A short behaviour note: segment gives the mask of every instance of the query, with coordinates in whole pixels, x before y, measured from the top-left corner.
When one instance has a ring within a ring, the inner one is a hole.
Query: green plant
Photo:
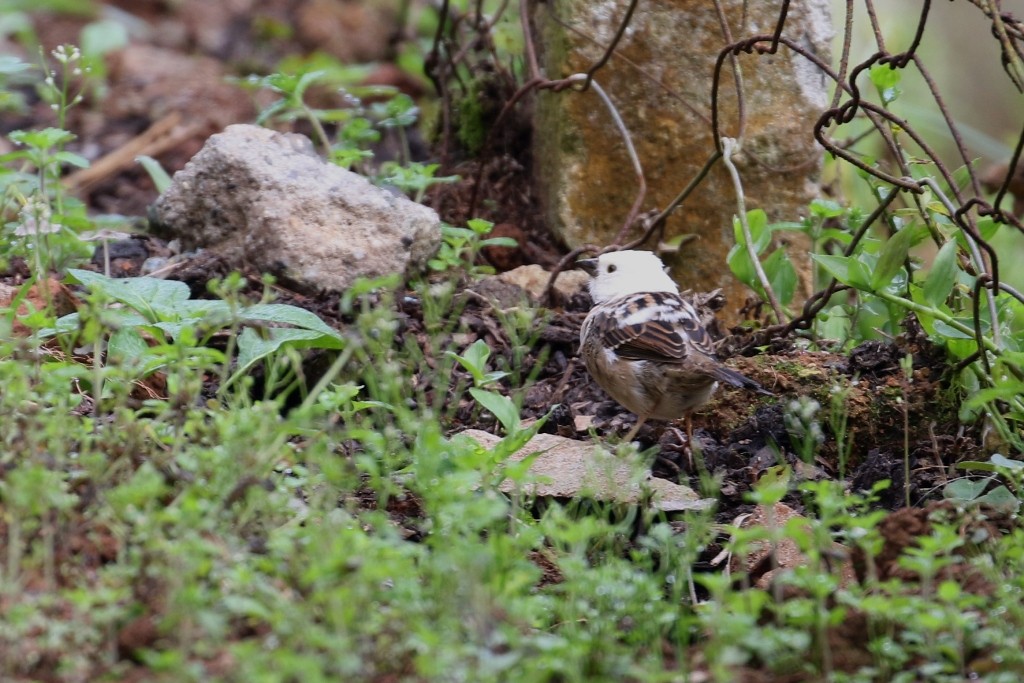
[[[487,246],[501,246],[512,247],[517,246],[513,239],[505,237],[486,237],[493,227],[493,223],[480,219],[470,219],[466,228],[447,225],[442,225],[442,244],[437,254],[428,263],[429,267],[436,271],[446,271],[462,267],[468,262],[472,275],[491,274],[493,270],[488,267],[475,264],[477,255],[481,249]]]
[[[858,158],[856,171],[877,207],[869,216],[861,209],[845,209],[835,201],[813,201],[805,220],[769,225],[763,211],[746,211],[738,174],[730,159],[736,141],[723,137],[724,160],[734,178],[741,215],[734,222],[736,242],[727,259],[734,274],[771,305],[779,323],[787,322],[784,307],[791,295],[795,272],[781,248],[762,260],[776,231],[804,232],[811,241],[815,285],[814,318],[797,321],[796,329],[809,327],[816,338],[839,340],[846,349],[864,340],[899,335],[910,318],[917,321],[933,343],[945,349],[959,372],[956,382],[966,399],[962,404],[962,421],[988,420],[1009,449],[1024,451],[1020,434],[1024,373],[1019,320],[1024,308],[1024,297],[1005,281],[997,284],[998,258],[991,244],[1001,225],[996,211],[980,211],[976,217],[966,210],[960,187],[972,179],[977,193],[978,181],[966,166],[950,173],[926,145],[925,150],[935,165],[912,156],[908,149],[923,143],[894,118],[884,120],[891,153],[898,157],[902,181],[895,182],[872,170],[883,166],[870,157]],[[902,65],[887,60],[871,61],[868,75],[884,110],[901,96]]]
[[[850,456],[855,443],[849,433],[849,407],[847,403],[850,392],[850,386],[841,386],[837,384],[832,386],[829,393],[830,399],[828,423],[836,444],[838,472],[840,479],[845,479]]]
[[[152,181],[157,192],[162,194],[172,183],[172,179],[165,169],[159,163],[156,159],[145,155],[141,155],[135,159],[145,170]]]
[[[457,354],[452,351],[447,351],[446,354],[452,357],[464,368],[469,371],[473,379],[474,387],[482,388],[507,376],[508,373],[501,371],[486,371],[487,361],[490,355],[490,349],[484,340],[478,339],[466,349],[462,355]]]
[[[943,489],[943,497],[964,506],[986,505],[1015,513],[1021,505],[1020,496],[1024,488],[1024,462],[1007,458],[997,453],[992,455],[988,461],[964,461],[956,464],[958,469],[971,473],[988,472],[992,475],[982,478],[963,477],[952,480]],[[1000,478],[1007,483],[993,486]]]
[[[771,253],[761,264],[773,290],[784,307],[792,301],[797,281],[796,271],[786,253],[784,248],[780,247]],[[750,287],[762,297],[767,297],[750,257],[746,238],[739,218],[734,218],[733,225],[735,244],[730,250],[727,259],[730,269],[739,280]],[[746,220],[750,230],[753,250],[759,257],[771,244],[774,231],[793,228],[793,224],[768,225],[767,214],[759,208],[747,212]]]
[[[331,150],[331,143],[322,124],[323,120],[331,117],[326,113],[313,110],[305,101],[306,91],[312,86],[326,77],[327,73],[321,70],[312,70],[294,74],[276,73],[263,77],[252,76],[243,83],[253,89],[267,89],[281,97],[262,110],[257,118],[257,124],[264,124],[277,119],[288,121],[301,118],[307,121],[314,130],[318,142],[328,154]]]
[[[512,400],[502,394],[483,388],[507,376],[508,373],[501,371],[486,371],[487,360],[491,351],[483,340],[477,340],[467,348],[461,356],[451,351],[445,352],[471,373],[474,384],[468,391],[478,403],[494,415],[509,434],[517,433],[520,424],[518,408]]]
[[[85,167],[88,163],[77,155],[63,150],[63,146],[75,136],[53,127],[39,131],[15,131],[8,136],[16,144],[25,148],[0,157],[0,164],[22,162],[24,168],[35,169],[35,176],[31,181],[28,175],[15,175],[9,178],[12,182],[6,188],[8,197],[18,204],[17,220],[5,224],[7,229],[0,244],[7,258],[13,255],[24,255],[31,260],[37,277],[43,277],[48,271],[61,269],[92,254],[92,246],[79,238],[77,232],[91,225],[80,202],[63,196],[58,180],[64,163]]]
[[[100,311],[90,313],[90,320],[95,320],[111,331],[107,340],[107,354],[124,366],[133,367],[145,375],[173,364],[182,343],[205,350],[206,358],[227,367],[232,358],[206,347],[211,339],[223,329],[241,330],[236,339],[234,333],[230,336],[232,347],[237,343],[238,354],[233,375],[224,377],[223,389],[250,371],[253,366],[286,348],[342,349],[345,339],[313,313],[293,306],[263,303],[240,306],[231,300],[191,300],[188,286],[181,282],[144,277],[115,279],[89,271],[70,269],[69,276],[99,297]],[[82,314],[77,312],[60,318],[52,329],[43,331],[44,336],[75,334],[83,325]],[[120,306],[107,306],[105,302],[116,303]]]
[[[453,182],[455,177],[435,178],[436,164],[423,164],[412,161],[405,130],[417,122],[420,111],[410,97],[391,87],[358,85],[367,75],[367,67],[343,65],[323,54],[304,61],[291,60],[281,64],[282,71],[262,77],[252,76],[240,83],[251,90],[267,89],[280,97],[260,112],[256,122],[264,125],[279,121],[288,122],[302,119],[312,127],[317,142],[331,161],[345,168],[356,168],[379,184],[391,185],[407,192],[412,192],[418,202],[429,185],[444,182]],[[381,163],[377,171],[373,173],[369,162],[375,157],[371,146],[379,142],[386,131],[394,131],[398,141],[398,160]],[[345,105],[329,109],[314,108],[306,102],[311,88],[339,88],[344,95]],[[364,105],[363,98],[374,98]]]
[[[12,131],[8,137],[20,149],[0,156],[0,187],[3,191],[0,214],[6,221],[16,213],[16,220],[6,222],[0,243],[0,253],[6,258],[22,254],[33,264],[36,277],[43,278],[48,271],[61,269],[91,255],[92,247],[80,239],[78,233],[93,226],[82,203],[66,195],[60,180],[66,166],[85,168],[89,164],[83,157],[64,149],[76,137],[64,129],[67,111],[82,101],[80,78],[83,71],[81,52],[75,46],[61,45],[50,53],[60,68],[48,72],[40,92],[56,114],[58,126],[32,131]]]
[[[969,398],[962,403],[961,417],[965,422],[985,416],[1008,445],[1018,451],[1024,448],[1018,432],[1024,412],[1021,390],[1024,385],[1024,358],[1017,323],[1024,306],[1015,296],[994,297],[976,275],[977,246],[951,221],[949,205],[941,184],[922,174],[918,179],[929,188],[913,207],[894,210],[887,239],[863,232],[863,212],[845,209],[832,202],[812,202],[809,218],[800,223],[768,224],[762,211],[749,211],[746,217],[756,254],[766,251],[774,232],[791,230],[807,233],[815,249],[810,255],[820,272],[832,280],[832,285],[845,288],[854,294],[818,313],[812,329],[817,337],[841,340],[846,348],[866,339],[899,334],[907,317],[913,315],[933,342],[946,349],[950,357],[963,366],[957,381]],[[730,252],[729,263],[735,275],[764,297],[765,293],[749,258],[745,238],[737,220],[735,226],[737,243]],[[788,258],[780,248],[761,264],[780,300],[786,302],[791,294]],[[928,269],[914,253],[928,240],[938,248]],[[978,219],[978,233],[985,239],[991,239],[998,227],[989,216]],[[890,196],[893,191],[874,182],[873,190],[880,198]],[[989,304],[979,306],[978,326],[972,320],[977,298]]]
[[[410,162],[405,163],[388,161],[381,164],[380,174],[377,183],[384,185],[391,185],[411,195],[414,201],[421,202],[428,188],[437,184],[453,183],[459,180],[459,176],[434,177],[439,165]]]
[[[784,420],[793,448],[804,462],[810,463],[825,437],[818,419],[818,414],[821,408],[820,404],[816,400],[806,397],[801,397],[789,402],[784,413]]]

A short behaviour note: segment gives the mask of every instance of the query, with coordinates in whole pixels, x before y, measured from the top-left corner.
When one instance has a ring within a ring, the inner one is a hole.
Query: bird
[[[660,258],[650,251],[623,250],[601,254],[597,258],[576,260],[576,265],[590,275],[589,290],[594,304],[582,324],[580,335],[580,355],[591,376],[617,402],[637,416],[637,423],[624,439],[628,444],[648,419],[673,420],[686,416],[688,443],[692,440],[691,412],[707,402],[720,382],[765,395],[772,395],[757,382],[726,366],[717,358],[709,335],[693,306],[679,294],[679,288],[668,274]]]

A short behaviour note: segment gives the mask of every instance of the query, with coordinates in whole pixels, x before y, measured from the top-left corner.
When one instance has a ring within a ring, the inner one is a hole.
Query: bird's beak
[[[590,259],[582,259],[575,262],[577,267],[583,270],[591,276],[595,276],[597,272],[598,261],[595,257]]]

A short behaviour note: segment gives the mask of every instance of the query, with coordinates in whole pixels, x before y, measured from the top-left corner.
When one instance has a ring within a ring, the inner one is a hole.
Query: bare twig
[[[646,195],[646,182],[641,163],[628,130],[617,109],[603,88],[587,74],[577,74],[566,79],[570,81],[583,81],[585,85],[589,83],[602,100],[612,119],[614,124],[620,135],[634,169],[639,186],[635,200],[615,240],[616,243],[620,243],[631,228]]]
[[[588,70],[585,75],[585,80],[581,89],[584,90],[588,89],[592,83],[596,72],[607,64],[619,43],[630,23],[635,10],[638,4],[638,0],[630,0],[630,3],[618,28],[611,42],[606,48],[604,54]]]
[[[786,322],[785,314],[773,290],[757,254],[749,224],[747,220],[744,192],[739,174],[732,161],[732,155],[738,151],[735,139],[725,137],[721,139],[722,160],[729,172],[735,187],[738,217],[744,236],[746,250],[757,275],[759,281],[779,323]]]
[[[134,164],[139,156],[157,156],[177,146],[200,132],[196,125],[182,125],[180,112],[172,112],[154,123],[145,131],[102,157],[89,166],[68,175],[62,181],[65,187],[72,191],[81,191],[118,173]]]

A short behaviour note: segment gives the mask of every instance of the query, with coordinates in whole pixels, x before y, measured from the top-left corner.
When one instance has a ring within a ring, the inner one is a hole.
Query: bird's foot
[[[631,443],[634,439],[646,421],[646,419],[641,417],[637,421],[631,430],[627,434],[623,439],[623,443]]]

